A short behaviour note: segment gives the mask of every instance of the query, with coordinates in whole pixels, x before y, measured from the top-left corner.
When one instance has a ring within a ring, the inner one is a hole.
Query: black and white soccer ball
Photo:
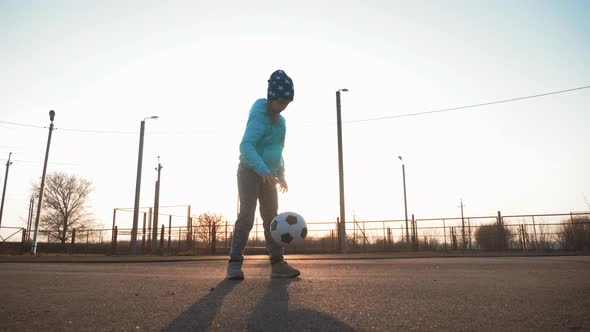
[[[302,245],[307,235],[307,226],[303,217],[297,213],[291,212],[283,212],[275,217],[271,222],[270,229],[271,236],[274,242],[283,247],[289,245]]]

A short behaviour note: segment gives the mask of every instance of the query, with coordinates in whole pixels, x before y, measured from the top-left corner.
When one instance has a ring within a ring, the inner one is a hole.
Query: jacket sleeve
[[[244,162],[249,166],[252,167],[257,174],[262,175],[267,173],[271,173],[256,149],[256,144],[263,138],[265,131],[264,120],[261,114],[252,114],[248,120],[245,132],[240,145],[240,153]]]
[[[285,168],[284,167],[284,160],[282,156],[281,157],[279,170],[277,172],[276,176],[280,178],[284,179]]]

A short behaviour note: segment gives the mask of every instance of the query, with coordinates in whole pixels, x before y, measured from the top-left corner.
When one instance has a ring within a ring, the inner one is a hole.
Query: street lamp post
[[[37,240],[39,224],[43,199],[46,174],[49,153],[52,134],[54,127],[53,120],[54,122],[55,113],[52,109],[49,113],[51,123],[50,124],[48,138],[44,163],[38,200],[37,212],[35,220],[35,229],[33,235],[32,245],[31,250],[31,254],[35,256],[37,249]]]
[[[141,122],[140,131],[139,148],[138,159],[137,172],[136,183],[135,198],[134,207],[133,222],[131,238],[130,245],[130,251],[131,255],[136,255],[136,250],[137,232],[138,224],[139,204],[140,198],[141,176],[142,169],[143,149],[145,126],[145,119],[158,119],[158,116],[145,117]]]
[[[336,91],[337,119],[338,150],[339,174],[339,194],[340,208],[339,231],[340,253],[346,253],[346,236],[345,213],[344,186],[343,160],[342,137],[341,114],[341,103],[340,98],[341,92],[347,92],[349,89],[340,89]]]
[[[407,205],[406,187],[405,172],[405,165],[401,156],[398,156],[398,157],[402,163],[402,171],[403,181],[404,199],[405,217],[406,237],[406,244],[410,243],[409,242],[408,218]]]

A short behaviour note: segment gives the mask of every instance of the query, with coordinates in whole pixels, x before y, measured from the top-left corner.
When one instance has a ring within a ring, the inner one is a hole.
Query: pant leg
[[[268,184],[261,184],[259,191],[260,209],[260,214],[263,221],[264,232],[266,244],[268,250],[271,263],[276,263],[284,260],[284,249],[273,241],[270,232],[270,225],[273,219],[277,216],[278,206],[278,197],[276,185]]]
[[[253,226],[256,208],[261,181],[261,177],[245,165],[240,164],[238,168],[237,177],[239,197],[240,204],[238,218],[235,223],[230,252],[230,261],[243,262],[244,258],[243,254],[248,241],[249,234]]]

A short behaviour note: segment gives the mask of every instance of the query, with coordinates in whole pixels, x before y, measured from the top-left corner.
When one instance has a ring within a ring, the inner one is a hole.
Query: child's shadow
[[[288,305],[289,301],[288,288],[289,284],[293,282],[298,282],[302,280],[298,278],[294,279],[271,279],[268,285],[267,290],[264,296],[257,306],[248,323],[248,331],[353,331],[353,328],[341,321],[327,314],[308,309],[299,309],[290,311]]]
[[[291,282],[297,282],[301,279],[270,279],[265,294],[248,320],[247,331],[254,331],[353,331],[352,327],[324,313],[308,309],[301,309],[290,311],[288,306],[289,300],[288,287]],[[208,294],[162,329],[162,331],[205,331],[209,330],[214,319],[222,304],[223,300],[239,282],[223,280]]]
[[[224,297],[240,282],[238,282],[225,279],[214,287],[214,291],[212,291],[175,319],[167,326],[160,331],[205,331],[209,329],[210,325],[222,304]]]

